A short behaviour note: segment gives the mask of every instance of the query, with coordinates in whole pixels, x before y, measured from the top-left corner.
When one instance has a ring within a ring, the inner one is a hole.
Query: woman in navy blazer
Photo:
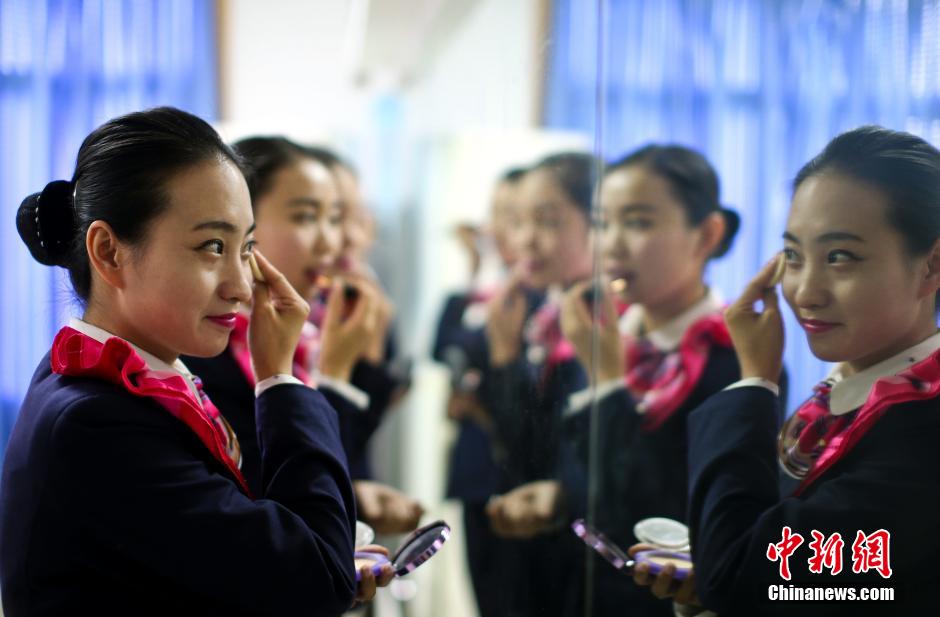
[[[367,442],[378,427],[398,383],[388,372],[382,361],[386,333],[380,324],[388,324],[388,318],[381,316],[389,305],[375,284],[359,276],[346,282],[356,288],[355,306],[348,306],[343,293],[331,294],[318,324],[306,324],[294,360],[295,377],[315,383],[338,414],[343,445],[349,464],[359,516],[379,533],[408,533],[416,527],[423,511],[418,503],[397,490],[368,478]],[[256,224],[255,237],[274,266],[279,269],[302,297],[312,298],[322,292],[320,281],[336,274],[343,244],[345,218],[349,214],[340,194],[331,159],[323,150],[300,145],[281,136],[242,138],[232,146],[245,161]],[[243,471],[252,489],[260,482],[262,472],[254,410],[254,382],[245,342],[247,320],[242,314],[225,352],[212,358],[186,358],[186,363],[203,381],[206,391],[232,424],[241,441],[244,458]]]
[[[491,447],[499,472],[497,489],[503,494],[529,482],[554,476],[561,439],[562,414],[568,395],[586,386],[585,374],[560,332],[558,301],[565,288],[590,275],[590,211],[596,160],[587,153],[567,152],[544,157],[523,175],[517,192],[517,222],[514,238],[518,252],[517,263],[505,286],[488,302],[486,324],[487,369],[483,374],[478,398],[492,419]],[[538,537],[505,540],[499,575],[505,583],[499,591],[504,615],[569,615],[574,608],[563,605],[570,569],[562,555],[577,548],[571,532],[557,529]],[[496,497],[486,509],[495,533],[506,536],[495,507],[502,498]],[[546,290],[544,297],[530,290]]]
[[[754,278],[726,315],[745,379],[714,395],[689,417],[689,520],[695,578],[677,591],[687,603],[695,590],[698,604],[724,615],[869,615],[930,614],[936,610],[934,561],[940,547],[936,526],[940,487],[935,465],[940,419],[940,339],[936,318],[940,273],[940,151],[915,135],[868,126],[839,135],[798,173],[784,237],[782,293],[803,329],[813,354],[836,365],[778,433],[776,381],[781,362],[784,334],[776,290],[776,257]],[[778,493],[778,469],[791,478],[795,487]],[[822,601],[799,602],[807,591],[815,596],[817,587],[831,596]],[[891,601],[869,601],[872,590],[890,589]],[[654,583],[655,593],[667,594],[669,570]]]
[[[161,108],[116,118],[95,130],[82,144],[72,182],[55,181],[24,201],[16,217],[19,233],[38,262],[67,268],[85,314],[60,331],[49,354],[40,362],[14,428],[4,462],[0,500],[0,576],[5,614],[13,617],[74,612],[114,615],[226,614],[231,615],[336,615],[375,592],[375,580],[365,567],[358,596],[353,555],[354,502],[335,412],[319,393],[289,376],[295,346],[309,306],[259,253],[256,257],[264,281],[252,288],[250,269],[254,229],[248,191],[236,156],[204,121],[176,109]],[[236,435],[177,356],[212,356],[225,349],[239,306],[253,303],[250,348],[258,384],[256,405],[262,472],[258,492],[250,491],[239,468],[240,454]]]
[[[539,533],[561,522],[585,517],[589,508],[594,511],[591,523],[623,547],[637,542],[632,531],[637,521],[654,516],[685,520],[686,507],[686,420],[689,412],[711,395],[739,378],[739,369],[722,316],[723,303],[703,278],[708,261],[726,253],[738,228],[738,215],[721,207],[718,175],[703,155],[682,146],[650,144],[623,157],[607,166],[599,191],[600,241],[605,283],[615,280],[618,286],[603,285],[594,292],[591,280],[573,285],[562,300],[561,323],[565,338],[572,343],[581,366],[592,375],[594,387],[571,395],[566,412],[565,441],[555,478],[518,489],[505,524],[521,535]],[[632,584],[602,559],[597,559],[590,585],[594,615],[619,615],[628,605],[633,615],[671,615],[672,607]],[[581,606],[588,591],[583,577],[573,577],[572,593]],[[592,447],[597,465],[590,469],[596,498],[588,505],[588,475]],[[551,509],[525,508],[522,496],[536,496],[532,503],[551,503]],[[599,422],[596,444],[590,441],[592,421]],[[595,321],[591,307],[597,301],[601,320]],[[620,316],[617,303],[627,306]],[[572,563],[583,564],[580,553]],[[596,341],[599,357],[593,358]]]

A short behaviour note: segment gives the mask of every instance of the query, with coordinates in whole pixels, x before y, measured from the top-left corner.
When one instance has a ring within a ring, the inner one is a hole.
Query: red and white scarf
[[[713,346],[731,348],[730,335],[721,313],[714,312],[697,319],[684,331],[678,348],[670,351],[662,350],[646,337],[636,337],[629,334],[623,334],[627,370],[624,380],[628,390],[636,401],[637,411],[644,414],[643,428],[648,431],[656,430],[677,411],[688,398],[701,378]]]
[[[789,474],[803,480],[795,492],[797,496],[837,462],[847,455],[859,440],[893,407],[904,403],[931,399],[940,395],[940,348],[923,359],[892,375],[883,376],[874,381],[863,404],[855,412],[834,414],[829,411],[834,391],[831,381],[814,387],[814,395],[801,406],[785,424],[778,440],[778,454],[781,465]]]
[[[54,372],[62,375],[100,379],[119,386],[136,396],[152,399],[185,424],[207,448],[212,456],[234,477],[246,495],[252,496],[240,469],[241,455],[236,435],[226,420],[201,389],[201,384],[196,380],[197,395],[190,387],[185,376],[177,371],[153,370],[129,342],[113,335],[103,343],[67,325],[59,331],[54,340],[51,353],[51,365]]]
[[[644,332],[645,311],[642,305],[623,306],[620,322],[620,330],[624,347],[626,372],[624,382],[628,391],[636,402],[636,411],[644,415],[643,428],[648,431],[656,430],[672,416],[687,400],[701,379],[713,347],[731,348],[731,339],[723,318],[723,304],[716,292],[710,290],[704,298],[665,325],[649,333]]]

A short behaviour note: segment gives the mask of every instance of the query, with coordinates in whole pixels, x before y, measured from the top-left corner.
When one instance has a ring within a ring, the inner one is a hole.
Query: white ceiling
[[[372,85],[389,82],[396,85],[406,86],[420,79],[429,61],[446,43],[461,22],[479,4],[479,0],[349,0],[348,29],[346,34],[347,48],[354,73],[353,78],[359,85]]]

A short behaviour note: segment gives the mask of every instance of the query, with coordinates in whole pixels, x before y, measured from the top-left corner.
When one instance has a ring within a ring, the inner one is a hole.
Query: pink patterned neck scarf
[[[62,375],[100,379],[118,385],[136,396],[152,399],[189,427],[211,453],[235,478],[244,492],[251,497],[246,481],[240,471],[241,453],[237,438],[231,427],[201,389],[201,382],[195,381],[201,400],[197,399],[187,384],[185,377],[177,373],[150,370],[146,363],[127,341],[114,336],[103,343],[70,327],[64,327],[56,334],[51,353],[51,365],[54,372]]]
[[[803,480],[794,494],[799,495],[837,461],[844,457],[890,408],[903,403],[930,399],[940,395],[940,349],[925,359],[894,375],[878,379],[872,387],[865,402],[856,412],[835,416],[829,412],[828,399],[832,385],[826,381],[815,387],[813,396],[802,405],[785,424],[778,438],[778,457],[785,471]]]
[[[671,417],[688,398],[702,377],[712,346],[731,347],[731,339],[721,313],[714,313],[701,318],[690,326],[683,335],[678,350],[664,351],[657,348],[647,339],[624,335],[627,372],[625,378],[627,389],[637,401],[637,409],[644,414],[643,429],[649,431],[655,430]]]
[[[523,337],[526,343],[527,360],[534,365],[541,365],[541,386],[551,372],[553,368],[562,362],[574,358],[576,354],[573,346],[562,334],[560,323],[560,305],[548,298],[542,305],[529,319],[524,329]]]

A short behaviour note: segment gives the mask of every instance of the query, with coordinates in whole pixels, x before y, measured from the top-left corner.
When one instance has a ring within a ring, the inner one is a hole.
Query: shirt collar
[[[694,305],[659,328],[648,333],[643,334],[643,319],[645,315],[645,310],[641,304],[631,304],[621,317],[619,323],[620,332],[636,338],[646,337],[660,351],[672,351],[678,348],[687,329],[700,319],[719,310],[723,307],[723,301],[718,291],[710,288],[705,296]]]
[[[196,399],[202,401],[200,396],[193,380],[194,376],[179,358],[171,365],[128,341],[121,339],[128,343],[145,362],[151,371],[176,373],[184,377],[187,384]],[[97,326],[74,317],[69,319],[68,326],[104,344],[109,338],[121,338]]]
[[[837,365],[830,371],[827,381],[833,384],[829,399],[829,410],[834,415],[841,415],[859,408],[865,403],[875,382],[882,378],[895,375],[925,359],[940,347],[940,331],[921,342],[895,355],[853,375],[843,376],[842,365]]]

